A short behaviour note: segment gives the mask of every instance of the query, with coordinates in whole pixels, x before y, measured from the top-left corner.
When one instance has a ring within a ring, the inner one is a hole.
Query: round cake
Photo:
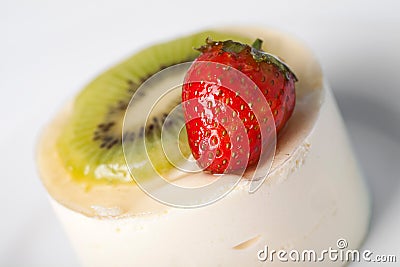
[[[342,120],[331,91],[324,78],[318,63],[308,48],[291,36],[267,28],[249,27],[227,27],[206,31],[198,38],[203,40],[206,35],[212,38],[240,38],[244,40],[263,39],[265,50],[284,59],[297,76],[295,109],[285,128],[278,134],[275,155],[268,176],[256,192],[249,193],[249,180],[243,179],[226,196],[212,204],[197,208],[181,208],[163,204],[144,193],[127,172],[116,178],[101,179],[96,176],[104,166],[77,179],[76,171],[69,164],[72,157],[81,162],[86,158],[79,158],[65,148],[60,149],[60,143],[70,129],[77,107],[75,99],[64,107],[44,130],[38,148],[38,162],[40,175],[56,213],[60,219],[83,266],[279,266],[286,263],[277,259],[265,258],[269,251],[314,250],[317,254],[332,247],[337,249],[337,241],[345,239],[348,249],[354,249],[360,246],[367,232],[370,213],[368,192],[356,161]],[[181,185],[199,184],[214,179],[213,174],[201,173],[181,175],[175,179],[175,183]],[[344,266],[346,261],[329,262],[330,266]],[[313,263],[322,266],[328,264],[328,259]],[[309,266],[311,262],[297,262],[297,266]],[[168,44],[159,44],[158,46],[168,49]]]

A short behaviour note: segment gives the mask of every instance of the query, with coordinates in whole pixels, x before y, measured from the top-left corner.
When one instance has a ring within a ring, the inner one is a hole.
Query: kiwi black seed
[[[249,44],[249,39],[240,36],[212,31],[205,31],[199,33],[149,47],[141,51],[119,64],[104,72],[87,85],[74,100],[72,112],[62,130],[57,142],[57,149],[60,159],[73,180],[90,183],[99,182],[116,183],[133,181],[127,169],[122,147],[122,137],[132,148],[129,153],[135,153],[135,144],[144,138],[152,144],[149,152],[154,157],[160,159],[155,166],[159,172],[171,170],[172,166],[165,158],[160,147],[160,135],[162,126],[165,130],[182,125],[183,115],[167,122],[168,126],[164,124],[169,113],[181,101],[180,97],[173,99],[169,105],[165,105],[165,109],[154,115],[144,130],[144,125],[128,129],[122,136],[122,128],[124,116],[130,100],[142,83],[154,74],[163,69],[178,63],[191,61],[200,53],[193,48],[202,46],[206,38],[210,37],[214,40],[223,40],[232,39]],[[140,165],[140,172],[134,172],[147,177],[152,172],[148,170],[153,166],[147,163]],[[189,151],[187,140],[181,140],[180,147]],[[137,159],[143,162],[148,162],[147,155],[142,155]],[[137,96],[146,98],[146,93]]]

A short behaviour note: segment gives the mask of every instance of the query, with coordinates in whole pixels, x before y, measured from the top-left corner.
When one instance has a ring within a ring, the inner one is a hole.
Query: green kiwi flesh
[[[226,40],[230,39],[250,44],[251,40],[244,37],[213,31],[205,31],[149,47],[137,53],[124,61],[101,74],[86,86],[74,99],[72,113],[69,117],[62,132],[57,141],[57,151],[65,169],[73,180],[90,184],[97,183],[128,183],[133,181],[127,169],[122,147],[122,127],[125,112],[131,98],[141,84],[148,78],[159,71],[171,65],[194,60],[198,55],[198,51],[194,49],[204,44],[205,40],[209,37],[214,40]],[[143,136],[143,128],[124,132],[124,138],[135,148],[135,142],[143,141],[145,137],[150,145],[148,153],[151,157],[160,159],[154,166],[158,172],[167,172],[173,167],[165,157],[160,147],[160,129],[166,116],[175,105],[181,101],[180,96],[155,117],[156,119],[146,127],[146,136]],[[185,134],[181,134],[179,144],[184,154],[190,153]],[[146,164],[138,171],[143,178],[150,178],[151,164]],[[147,155],[138,155],[144,160]]]

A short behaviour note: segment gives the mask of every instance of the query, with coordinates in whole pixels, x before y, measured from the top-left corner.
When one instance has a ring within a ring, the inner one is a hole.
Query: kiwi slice
[[[132,96],[143,82],[151,76],[161,70],[172,65],[193,60],[197,57],[199,52],[194,49],[204,44],[206,37],[215,40],[226,40],[231,39],[246,43],[251,43],[247,38],[214,31],[206,31],[152,46],[141,51],[98,76],[83,89],[74,100],[72,113],[57,142],[58,155],[73,180],[90,183],[103,182],[110,183],[133,182],[125,163],[122,146],[122,137],[123,121],[126,109]],[[145,137],[147,143],[153,144],[148,152],[154,158],[160,158],[154,167],[161,172],[167,171],[173,168],[160,149],[160,129],[167,115],[181,100],[179,94],[171,101],[171,105],[164,105],[163,110],[159,110],[152,118],[152,122],[147,124],[147,129],[142,126],[137,126],[124,133],[124,141],[131,142],[134,154],[135,142],[142,142]],[[181,134],[180,146],[184,153],[190,153],[185,134]],[[148,168],[153,168],[150,164],[140,165],[140,175],[147,178],[151,172]],[[144,163],[147,155],[143,155]],[[183,125],[177,121],[176,125]],[[143,133],[146,129],[146,137]]]

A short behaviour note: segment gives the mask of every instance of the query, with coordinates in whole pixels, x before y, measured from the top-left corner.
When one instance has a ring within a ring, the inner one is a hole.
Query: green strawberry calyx
[[[196,49],[203,53],[211,51],[213,47],[217,46],[221,46],[222,51],[234,54],[238,54],[246,50],[250,53],[254,60],[259,63],[264,62],[268,64],[272,64],[278,68],[281,73],[283,73],[286,80],[290,80],[292,78],[296,81],[298,81],[297,77],[287,64],[283,60],[278,57],[274,55],[261,50],[261,48],[263,41],[257,38],[253,43],[252,46],[231,40],[221,41],[214,41],[209,38],[206,39],[206,44]]]

